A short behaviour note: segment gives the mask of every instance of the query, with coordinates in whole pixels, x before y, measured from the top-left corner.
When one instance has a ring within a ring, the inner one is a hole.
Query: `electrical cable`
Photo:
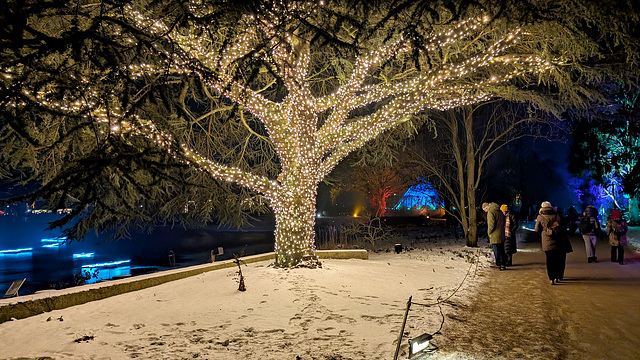
[[[437,302],[429,304],[425,304],[412,301],[412,304],[428,307],[438,305],[443,303],[450,299],[453,295],[455,295],[462,286],[466,280],[470,273],[472,268],[473,268],[473,265],[478,263],[478,253],[479,249],[477,249],[474,258],[474,260],[470,265],[467,271],[467,272],[461,282],[451,294],[444,299],[442,300],[438,300]]]

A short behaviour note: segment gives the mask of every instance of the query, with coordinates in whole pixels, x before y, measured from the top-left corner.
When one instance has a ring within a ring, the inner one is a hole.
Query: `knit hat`
[[[489,205],[489,203],[486,203],[486,202],[482,204],[482,207],[483,211],[488,211]]]
[[[584,215],[591,217],[596,217],[598,214],[598,210],[593,205],[588,205],[585,209],[585,211]]]
[[[545,208],[545,207],[549,208],[553,208],[552,204],[548,201],[544,201],[543,203],[542,201],[541,208]]]
[[[500,210],[504,212],[507,211],[508,211],[508,206],[506,204],[502,204],[504,205],[501,205]]]
[[[614,219],[621,219],[621,214],[619,210],[617,209],[612,209],[611,212],[610,217]]]

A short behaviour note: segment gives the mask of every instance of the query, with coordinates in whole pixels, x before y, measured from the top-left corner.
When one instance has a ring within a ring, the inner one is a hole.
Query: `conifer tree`
[[[383,133],[430,109],[444,110],[497,98],[531,102],[541,109],[558,112],[566,105],[583,106],[597,94],[588,85],[606,76],[623,78],[635,63],[636,41],[630,28],[637,21],[635,9],[625,2],[599,2],[580,0],[562,3],[517,1],[408,1],[404,2],[316,1],[251,1],[238,5],[222,0],[162,1],[77,1],[9,3],[3,12],[1,83],[3,173],[8,176],[20,175],[42,183],[37,195],[46,198],[51,206],[70,206],[73,211],[52,226],[66,226],[70,238],[81,238],[90,229],[126,228],[121,225],[173,220],[181,213],[203,221],[233,218],[240,208],[264,211],[268,204],[276,217],[275,246],[277,267],[316,266],[314,235],[316,190],[319,182],[347,155]]]

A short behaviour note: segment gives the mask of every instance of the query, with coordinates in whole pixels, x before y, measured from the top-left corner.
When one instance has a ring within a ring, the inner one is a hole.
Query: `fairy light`
[[[240,105],[263,123],[281,161],[281,172],[275,180],[242,169],[218,163],[197,153],[186,144],[180,145],[186,158],[215,179],[235,183],[256,191],[269,200],[276,217],[275,244],[276,266],[320,265],[315,252],[314,230],[318,184],[347,155],[382,133],[395,127],[425,109],[443,110],[487,100],[493,97],[492,88],[519,77],[553,70],[558,61],[550,61],[533,54],[519,54],[514,50],[523,33],[520,27],[496,38],[478,54],[446,63],[408,79],[386,82],[370,82],[373,71],[392,58],[411,50],[412,42],[402,36],[395,37],[386,44],[355,60],[353,69],[346,82],[330,94],[319,96],[312,94],[309,78],[311,56],[309,44],[293,32],[279,34],[278,24],[287,24],[293,10],[310,15],[324,2],[306,4],[275,2],[272,9],[243,18],[238,25],[245,30],[236,40],[221,51],[212,51],[215,47],[204,28],[193,27],[176,29],[167,25],[160,19],[150,18],[126,4],[124,12],[133,25],[157,35],[177,45],[177,51],[166,56],[168,60],[159,64],[132,63],[124,69],[135,76],[140,77],[168,72],[197,76],[213,90]],[[55,101],[55,89],[43,90],[37,93],[24,92],[24,96],[44,107],[80,114],[87,114],[103,125],[100,132],[125,136],[145,136],[167,149],[177,140],[156,128],[152,122],[108,104],[117,103],[115,94],[98,94],[86,80],[87,93],[81,98],[64,97]],[[253,52],[260,39],[272,39],[264,51],[251,55],[273,63],[273,71],[280,77],[288,91],[286,97],[278,102],[269,99],[233,78],[237,60]],[[464,20],[452,26],[444,26],[430,35],[426,45],[420,51],[429,52],[455,48],[459,43],[479,36],[490,20],[486,14]],[[352,117],[353,110],[364,108],[388,98],[385,105],[365,116]],[[188,4],[195,16],[206,15],[209,9],[200,7],[196,1]],[[14,69],[0,69],[6,82],[11,80]],[[318,117],[328,109],[330,114],[320,127]],[[11,106],[25,106],[17,103],[6,103]]]

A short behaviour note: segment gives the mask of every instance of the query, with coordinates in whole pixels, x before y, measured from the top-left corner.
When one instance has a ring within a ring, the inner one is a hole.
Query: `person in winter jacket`
[[[508,205],[504,204],[499,208],[503,213],[505,217],[505,241],[504,246],[506,257],[506,266],[512,266],[512,262],[513,254],[517,252],[516,237],[516,232],[518,225],[514,215],[509,212]]]
[[[549,201],[545,201],[541,205],[535,224],[535,231],[541,234],[542,245],[542,249],[546,257],[546,264],[547,274],[551,285],[556,284],[563,280],[566,260],[566,249],[563,240],[560,236],[555,235],[556,232],[561,232],[560,225],[562,222],[555,209]]]
[[[585,208],[580,224],[579,229],[585,243],[586,252],[588,257],[588,263],[597,263],[596,250],[596,245],[598,236],[601,232],[601,226],[597,217],[599,211],[594,206],[590,205]]]
[[[626,221],[623,219],[619,210],[613,208],[607,221],[606,231],[611,247],[611,261],[614,262],[618,261],[620,265],[624,264],[624,248],[627,243],[627,235],[628,227]]]
[[[495,265],[501,270],[506,270],[507,263],[506,262],[506,255],[504,250],[505,234],[504,225],[505,227],[505,218],[498,204],[494,203],[483,203],[482,207],[485,212],[487,212],[487,220],[489,241],[493,249],[495,257]]]

